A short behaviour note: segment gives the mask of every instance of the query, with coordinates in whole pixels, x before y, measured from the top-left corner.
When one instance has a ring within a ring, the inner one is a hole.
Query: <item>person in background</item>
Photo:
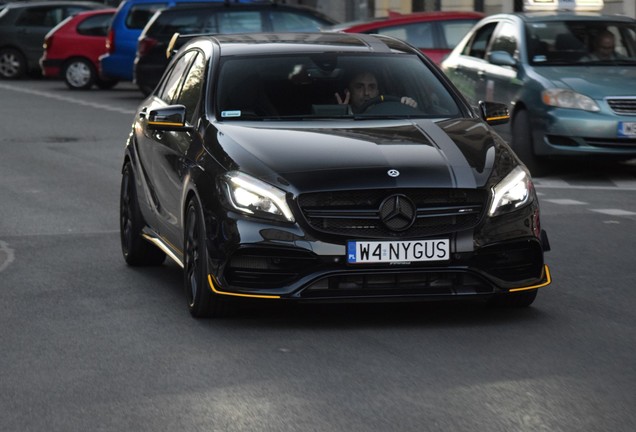
[[[599,33],[594,41],[593,46],[594,51],[581,59],[585,61],[614,60],[621,58],[615,51],[615,35],[611,32],[606,30]]]

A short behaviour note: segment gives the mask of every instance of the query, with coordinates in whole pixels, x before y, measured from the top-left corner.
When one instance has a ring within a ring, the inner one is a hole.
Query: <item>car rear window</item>
[[[154,13],[158,10],[163,8],[167,6],[167,3],[152,3],[150,4],[145,4],[133,5],[130,9],[126,17],[125,24],[127,28],[134,29],[143,29],[150,19]]]

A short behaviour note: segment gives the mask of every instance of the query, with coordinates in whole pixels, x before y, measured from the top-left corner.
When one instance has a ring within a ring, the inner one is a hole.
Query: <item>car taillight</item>
[[[50,49],[51,49],[54,37],[52,36],[53,35],[45,37],[45,38],[43,42],[43,49],[46,51]]]
[[[153,47],[157,45],[158,41],[157,40],[152,38],[144,37],[138,41],[137,54],[141,57],[147,55]]]
[[[108,54],[112,54],[115,50],[115,33],[113,29],[109,29],[105,44],[106,46],[106,50]]]

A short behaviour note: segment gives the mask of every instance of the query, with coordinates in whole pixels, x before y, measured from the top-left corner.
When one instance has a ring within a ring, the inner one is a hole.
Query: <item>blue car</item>
[[[225,0],[124,0],[120,4],[110,26],[106,43],[107,53],[100,57],[100,74],[103,79],[129,81],[133,81],[133,66],[136,53],[138,38],[146,24],[157,10],[174,6],[178,4],[207,3],[221,3]],[[239,0],[238,3],[250,3],[250,1]]]

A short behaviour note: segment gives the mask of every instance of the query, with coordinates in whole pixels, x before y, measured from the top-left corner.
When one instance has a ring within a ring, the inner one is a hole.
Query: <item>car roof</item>
[[[481,12],[463,11],[431,11],[429,12],[418,12],[407,14],[398,14],[394,13],[384,17],[375,18],[367,20],[350,21],[333,26],[330,30],[338,31],[362,28],[366,29],[370,29],[402,24],[430,21],[457,20],[468,19],[480,19],[486,16]]]
[[[255,1],[251,3],[194,3],[176,4],[172,7],[160,9],[156,13],[162,15],[180,13],[178,12],[193,10],[212,10],[221,9],[225,10],[230,9],[262,9],[267,8],[291,11],[300,11],[309,13],[334,25],[337,21],[330,17],[310,7],[299,5],[292,5],[276,3]]]
[[[253,33],[231,34],[201,35],[191,36],[189,41],[181,48],[186,50],[189,46],[208,41],[220,47],[221,56],[242,55],[258,55],[280,53],[308,53],[317,52],[384,53],[400,52],[420,55],[419,51],[398,39],[386,36],[361,34],[356,33],[308,32],[290,33]]]
[[[100,6],[104,8],[108,7],[103,3],[92,1],[63,0],[54,0],[52,1],[20,1],[10,2],[3,5],[4,7],[11,8],[36,7],[40,6],[63,5],[79,5]]]
[[[636,19],[623,15],[612,15],[589,12],[527,12],[525,13],[520,13],[498,14],[493,15],[487,18],[490,19],[499,19],[505,17],[516,17],[525,22],[534,22],[557,21],[571,20],[578,21],[603,21],[636,22]]]

